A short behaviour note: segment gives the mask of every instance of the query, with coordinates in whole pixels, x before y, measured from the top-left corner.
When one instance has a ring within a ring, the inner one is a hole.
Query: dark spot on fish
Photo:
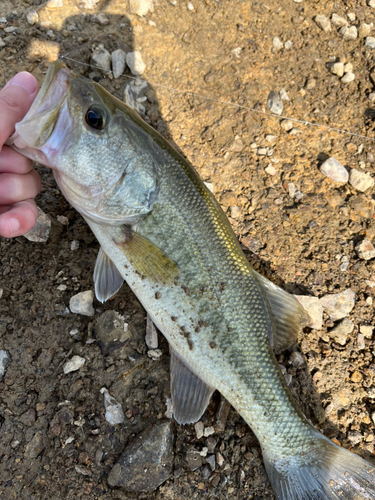
[[[216,342],[212,341],[209,343],[209,346],[213,349],[217,347],[217,346]]]
[[[197,326],[194,331],[197,333],[201,332],[200,331],[200,328],[201,327]]]
[[[160,299],[161,295],[160,292],[155,292],[155,298],[156,300]]]
[[[183,285],[181,285],[181,287],[184,291],[186,295],[190,296],[191,294],[190,289],[187,287]]]
[[[171,320],[175,322],[177,319],[177,318],[173,316],[172,315]]]
[[[220,283],[219,288],[220,293],[222,293],[226,288],[227,284],[225,282],[221,282],[223,283]]]
[[[201,327],[206,327],[208,326],[207,322],[203,320],[199,320],[198,322],[198,326]]]
[[[186,340],[188,341],[189,350],[191,350],[192,352],[194,344],[193,343],[190,339]]]
[[[204,294],[205,290],[205,286],[201,286],[200,289],[202,296]]]

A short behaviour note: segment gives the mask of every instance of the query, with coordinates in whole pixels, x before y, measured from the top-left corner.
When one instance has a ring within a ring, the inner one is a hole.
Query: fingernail
[[[6,86],[11,85],[16,85],[23,88],[24,89],[30,94],[34,93],[37,89],[37,82],[34,76],[27,72],[20,72],[14,77],[13,78]]]
[[[12,218],[8,219],[7,220],[8,224],[11,229],[12,233],[13,234],[17,232],[19,230],[20,226],[18,219]]]

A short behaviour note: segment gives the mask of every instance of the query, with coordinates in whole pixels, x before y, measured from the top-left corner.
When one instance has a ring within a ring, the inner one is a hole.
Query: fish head
[[[53,169],[55,178],[64,195],[73,206],[85,216],[99,223],[118,225],[136,222],[143,215],[150,211],[157,197],[159,180],[159,172],[152,155],[142,154],[142,142],[149,140],[144,133],[143,121],[128,107],[110,94],[96,82],[75,74],[59,60],[50,65],[44,82],[29,111],[22,121],[15,126],[15,134],[6,142],[14,149],[31,159]]]

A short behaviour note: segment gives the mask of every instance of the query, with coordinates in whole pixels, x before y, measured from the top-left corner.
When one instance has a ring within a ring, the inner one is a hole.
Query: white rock
[[[344,73],[351,73],[353,71],[353,67],[352,63],[346,63],[344,66]]]
[[[63,225],[64,225],[68,226],[69,224],[69,220],[66,216],[58,215],[56,216],[58,217],[56,217],[58,221],[59,222]]]
[[[293,122],[290,120],[282,120],[280,123],[280,125],[284,130],[288,132],[289,131],[292,129],[293,129]]]
[[[147,354],[151,359],[156,360],[162,356],[162,351],[159,349],[150,349]]]
[[[82,0],[83,4],[84,4],[85,8],[89,9],[93,9],[100,0]]]
[[[355,13],[348,13],[347,16],[349,19],[349,21],[354,22],[356,18],[356,17]]]
[[[341,321],[331,330],[328,333],[329,336],[334,339],[334,341],[341,345],[345,345],[346,344],[348,335],[354,330],[354,326],[353,322],[349,319],[345,318]]]
[[[196,435],[197,439],[200,439],[204,434],[204,426],[203,422],[200,421],[196,423],[194,427],[195,427]]]
[[[365,239],[355,247],[358,257],[364,260],[369,260],[375,258],[375,249],[371,242],[367,239]]]
[[[362,172],[356,169],[352,169],[350,173],[349,182],[354,188],[362,192],[364,192],[368,189],[374,185],[374,179],[368,174],[364,172]]]
[[[371,7],[371,8],[375,8],[375,0],[367,0],[367,5]]]
[[[107,389],[103,387],[100,391],[104,396],[105,417],[106,421],[111,425],[115,425],[123,423],[125,419],[124,413],[121,404],[119,403],[112,397]]]
[[[349,83],[355,80],[355,74],[351,72],[348,72],[341,78],[341,82],[345,83]]]
[[[284,100],[286,101],[290,101],[290,99],[287,93],[284,88],[282,88],[279,93],[280,97],[284,102]]]
[[[63,368],[64,374],[68,374],[68,373],[79,370],[85,363],[86,361],[85,359],[77,355],[76,355],[72,357],[70,361],[66,362]]]
[[[234,219],[237,219],[240,215],[240,208],[236,205],[230,207],[230,217]]]
[[[357,337],[357,344],[358,350],[362,350],[365,349],[366,346],[363,334],[359,333]]]
[[[67,287],[67,285],[61,284],[57,287],[57,290],[62,291],[66,291]]]
[[[293,183],[288,183],[288,193],[291,198],[294,198],[297,191],[297,188],[295,184]]]
[[[156,328],[150,316],[148,314],[147,316],[147,320],[146,331],[145,342],[149,349],[157,349],[158,347],[158,337]]]
[[[204,428],[204,435],[205,437],[209,437],[211,435],[215,433],[215,431],[213,427],[211,426]]]
[[[334,294],[328,294],[321,298],[320,301],[324,309],[332,320],[338,320],[348,316],[355,304],[356,295],[354,291],[350,289],[348,289],[342,292]]]
[[[347,26],[349,24],[347,20],[345,18],[334,13],[333,15],[332,13],[331,21],[334,26],[339,27]]]
[[[281,98],[280,97],[279,93],[275,92],[276,91],[271,91],[268,96],[267,101],[267,105],[271,112],[277,115],[281,115],[283,111],[283,102]]]
[[[4,47],[6,45],[4,41],[3,42],[2,38],[0,38],[0,49]]]
[[[139,51],[135,51],[133,52],[129,52],[126,56],[126,62],[131,71],[132,74],[136,76],[141,75],[143,74],[146,67],[146,66],[142,59],[141,53]]]
[[[371,48],[371,49],[375,49],[375,38],[373,37],[368,36],[367,38],[366,36],[366,39],[365,46]]]
[[[323,31],[327,32],[331,30],[331,23],[329,19],[323,15],[318,15],[316,16],[315,16],[314,20],[318,27],[322,29]]]
[[[270,164],[265,168],[265,172],[269,175],[273,176],[276,175],[277,171],[275,167],[271,164]]]
[[[35,9],[32,9],[28,11],[26,18],[27,18],[27,22],[31,25],[33,25],[38,22],[39,18],[38,14]]]
[[[194,10],[194,5],[192,3],[188,3],[187,5],[187,9],[190,11],[194,11],[195,9]]]
[[[77,240],[73,240],[70,247],[71,251],[74,251],[78,249],[79,247],[79,241]]]
[[[371,30],[371,25],[365,23],[361,23],[359,26],[358,30],[358,34],[360,38],[364,38],[368,36],[370,34]]]
[[[373,330],[373,326],[369,325],[360,325],[359,330],[360,328],[360,331],[363,335],[365,338],[370,339],[372,338]]]
[[[122,75],[125,69],[126,65],[126,54],[123,50],[119,49],[117,50],[112,52],[111,56],[112,58],[112,69],[114,77],[115,78],[117,78]]]
[[[93,22],[95,22],[101,25],[102,26],[108,25],[109,24],[109,20],[105,13],[101,12],[100,13],[96,13],[92,15],[91,20]]]
[[[111,54],[105,49],[103,45],[100,45],[100,46],[96,48],[92,55],[91,60],[91,64],[92,66],[96,66],[107,72],[111,72]]]
[[[355,40],[358,36],[358,32],[356,26],[343,26],[339,31],[339,32],[344,39],[349,41],[351,40]]]
[[[141,17],[146,15],[148,12],[152,12],[154,11],[153,2],[152,0],[130,0],[130,12],[137,15]]]
[[[284,47],[286,50],[290,50],[292,46],[292,42],[289,40],[285,42]]]
[[[332,63],[329,63],[328,66],[331,73],[335,74],[340,77],[342,77],[344,73],[344,64],[341,62],[336,62]]]
[[[212,194],[213,192],[213,184],[208,182],[204,182],[204,183],[206,186],[211,192]]]
[[[326,176],[332,180],[336,182],[340,182],[344,183],[348,182],[349,178],[349,173],[341,163],[333,157],[331,157],[324,161],[319,170]]]
[[[5,374],[6,369],[10,362],[10,359],[8,354],[7,351],[4,350],[0,350],[0,380],[2,380],[2,379]]]
[[[94,298],[94,294],[92,290],[81,292],[71,297],[69,306],[72,313],[81,314],[87,316],[94,316],[95,311],[92,304]]]
[[[37,242],[44,242],[48,239],[51,227],[51,221],[48,215],[46,215],[38,206],[38,216],[37,221],[34,227],[28,232],[23,236],[30,241]]]
[[[311,296],[307,296],[293,295],[302,306],[304,310],[308,313],[310,320],[307,325],[309,327],[315,329],[321,329],[323,324],[323,308],[320,302],[319,298]]]
[[[282,49],[284,45],[283,44],[279,37],[274,37],[272,41],[272,52],[277,52]]]

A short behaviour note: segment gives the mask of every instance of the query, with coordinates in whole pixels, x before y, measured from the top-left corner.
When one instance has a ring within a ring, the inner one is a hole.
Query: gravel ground
[[[323,323],[305,329],[299,340],[299,352],[285,352],[278,358],[289,385],[306,416],[327,436],[371,461],[374,449],[375,393],[373,350],[375,271],[375,222],[374,107],[375,10],[361,0],[329,2],[320,0],[249,2],[236,0],[154,1],[154,10],[140,17],[122,0],[26,0],[3,0],[0,6],[0,30],[1,86],[18,71],[29,70],[42,82],[48,65],[59,53],[80,62],[66,61],[75,71],[96,79],[118,98],[134,95],[143,117],[173,143],[189,159],[222,204],[251,263],[261,273],[291,293],[319,298],[348,290],[355,292],[354,303],[340,316],[324,301]],[[4,500],[113,499],[275,499],[264,470],[258,441],[237,413],[216,394],[198,427],[167,425],[173,439],[170,478],[156,490],[142,493],[109,486],[108,476],[125,447],[156,424],[169,422],[166,403],[169,397],[169,347],[159,333],[157,354],[150,358],[145,340],[146,313],[126,285],[104,306],[95,300],[93,317],[69,312],[70,297],[93,289],[92,276],[98,245],[82,218],[65,202],[48,171],[36,166],[43,179],[43,191],[36,202],[52,221],[49,239],[41,244],[22,238],[0,241],[0,351],[0,366],[6,371],[0,382],[0,495]],[[143,76],[148,83],[138,94],[128,69],[118,78],[90,66],[91,57],[100,45],[107,50],[139,51],[146,66]],[[282,115],[351,131],[368,139],[266,115],[269,92],[274,91],[273,102],[284,96]],[[125,422],[112,426],[105,420],[102,387],[122,405]],[[104,319],[114,310],[123,333],[118,342]],[[349,174],[334,162],[330,178],[319,170],[323,162],[333,156]],[[67,372],[64,365],[77,355],[86,361],[78,370]]]

